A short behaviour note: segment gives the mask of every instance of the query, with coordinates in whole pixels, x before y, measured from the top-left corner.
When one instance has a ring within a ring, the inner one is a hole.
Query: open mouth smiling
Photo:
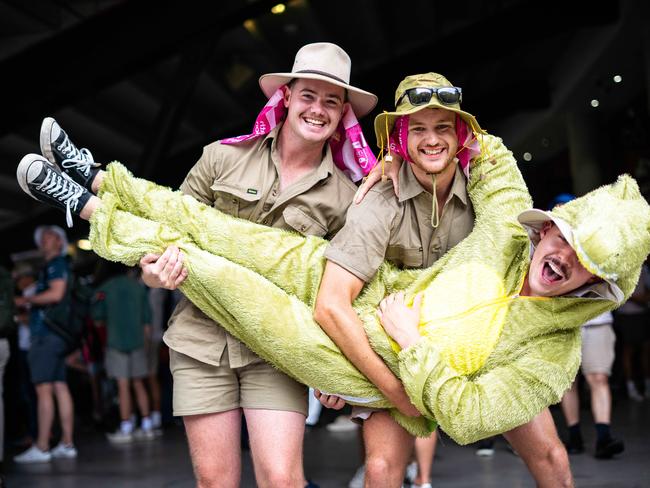
[[[326,122],[321,120],[309,117],[303,117],[303,120],[309,125],[315,127],[324,127],[326,124]]]
[[[542,271],[542,278],[546,281],[550,283],[555,283],[569,278],[568,273],[565,265],[555,258],[550,257],[546,259],[543,264]]]

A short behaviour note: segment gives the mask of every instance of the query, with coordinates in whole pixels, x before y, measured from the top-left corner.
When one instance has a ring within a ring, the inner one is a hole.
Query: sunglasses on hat
[[[442,87],[438,88],[420,87],[416,87],[405,90],[404,94],[398,99],[396,106],[400,104],[404,97],[408,97],[410,104],[414,106],[428,104],[434,94],[435,94],[441,104],[450,105],[462,102],[462,89],[459,87]]]

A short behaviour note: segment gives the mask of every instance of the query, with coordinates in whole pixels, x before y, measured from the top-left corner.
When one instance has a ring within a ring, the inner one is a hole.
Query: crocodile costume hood
[[[481,142],[482,154],[472,162],[468,191],[475,210],[476,224],[471,234],[428,269],[400,270],[385,262],[352,305],[363,323],[371,345],[403,383],[410,399],[424,417],[406,418],[393,409],[392,416],[414,435],[427,435],[436,423],[456,441],[464,444],[504,432],[528,422],[547,406],[558,402],[575,377],[580,363],[581,325],[588,320],[619,305],[618,300],[593,285],[565,297],[532,297],[519,295],[530,264],[531,238],[516,218],[533,204],[511,152],[495,137],[486,135]],[[385,408],[392,406],[348,360],[313,319],[314,305],[326,262],[323,256],[328,241],[314,236],[307,237],[230,217],[188,196],[133,177],[122,165],[110,164],[100,190],[102,204],[92,216],[90,238],[95,252],[107,259],[135,265],[146,252],[160,253],[171,244],[182,250],[189,273],[180,290],[206,314],[251,348],[254,352],[300,382],[345,398],[354,404]],[[627,298],[633,292],[637,271],[649,247],[647,203],[639,199],[632,216],[619,215],[620,204],[612,200],[604,211],[591,194],[551,215],[567,222],[587,257],[604,270]],[[423,339],[403,351],[387,336],[378,319],[376,307],[387,294],[404,289],[408,297],[423,293],[420,329]],[[175,331],[176,323],[165,333],[165,343],[183,354],[183,339],[192,338],[192,323]],[[621,230],[615,247],[597,241],[604,232],[593,232],[602,224]],[[616,184],[596,191],[615,194],[620,189]],[[628,233],[617,219],[626,219],[634,229]],[[634,188],[629,178],[623,178],[623,187]],[[538,225],[523,219],[530,230]],[[210,341],[203,342],[206,353],[210,351]],[[208,363],[207,357],[193,357]]]
[[[518,217],[519,222],[526,228],[533,243],[539,243],[539,232],[545,221],[553,221],[575,251],[580,262],[589,272],[603,279],[602,284],[596,286],[600,295],[614,300],[620,305],[630,296],[621,290],[633,288],[638,280],[642,263],[650,252],[650,241],[648,237],[650,230],[650,208],[639,190],[637,183],[629,175],[621,175],[615,184],[603,186],[582,198],[570,201],[549,211],[533,209],[522,212]]]

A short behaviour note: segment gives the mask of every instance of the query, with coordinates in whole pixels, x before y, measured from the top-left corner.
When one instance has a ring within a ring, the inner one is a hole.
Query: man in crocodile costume
[[[457,443],[466,444],[523,425],[550,404],[557,403],[574,378],[580,362],[580,325],[594,316],[617,307],[630,296],[650,247],[650,209],[632,178],[622,175],[615,184],[604,186],[549,213],[531,209],[531,200],[515,160],[496,136],[481,136],[481,156],[473,160],[468,189],[477,216],[473,233],[428,269],[399,271],[385,262],[353,305],[363,322],[372,346],[404,384],[412,402],[424,416],[416,418],[393,414],[410,433],[426,436],[436,421]],[[119,163],[110,164],[100,183],[99,198],[61,174],[59,170],[40,155],[26,155],[18,166],[18,180],[27,193],[39,200],[66,209],[90,221],[92,249],[104,258],[135,265],[146,252],[160,253],[172,244],[182,249],[189,273],[180,290],[208,315],[221,323],[255,352],[301,382],[360,405],[391,407],[376,388],[349,363],[311,316],[324,266],[325,239],[272,229],[227,216],[193,199],[133,176]],[[424,338],[403,349],[384,332],[377,314],[377,306],[386,295],[403,290],[409,298],[422,294],[419,333]],[[552,248],[560,242],[569,243],[570,253]]]

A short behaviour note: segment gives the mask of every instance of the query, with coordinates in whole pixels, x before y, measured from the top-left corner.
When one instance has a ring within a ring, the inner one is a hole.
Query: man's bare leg
[[[303,444],[305,424],[305,417],[302,413],[276,410],[250,409],[244,409],[249,435],[251,452],[257,484],[260,488],[304,488],[303,460]]]
[[[437,431],[435,431],[427,438],[415,438],[415,458],[418,468],[418,472],[414,482],[419,485],[431,482],[431,471],[437,443]]]
[[[187,416],[183,417],[190,450],[191,457],[198,488],[237,488],[240,482],[241,470],[240,436],[241,428],[241,411],[237,409],[224,412],[209,414]]]
[[[559,438],[550,412],[548,407],[530,421],[523,425],[504,433],[505,437],[525,463],[539,488],[573,487],[574,486],[567,453]]]
[[[414,437],[396,423],[387,411],[380,411],[372,414],[363,424],[364,443],[366,451],[366,463],[365,484],[366,488],[401,488],[404,477],[406,466],[412,454],[414,443]]]

